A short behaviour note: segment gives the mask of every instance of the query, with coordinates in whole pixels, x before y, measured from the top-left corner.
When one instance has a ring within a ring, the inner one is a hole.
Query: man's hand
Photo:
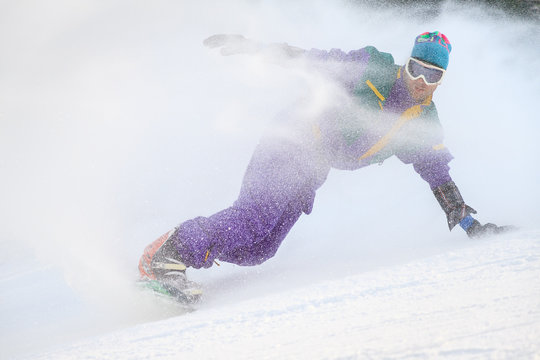
[[[436,198],[446,215],[449,228],[451,230],[463,219],[467,217],[471,214],[475,214],[476,210],[465,204],[465,203],[456,185],[452,180],[432,190]]]
[[[252,54],[257,52],[260,50],[261,46],[257,43],[240,35],[222,34],[218,34],[209,37],[203,41],[204,45],[210,48],[221,48],[220,53],[225,56],[233,55],[238,54]]]
[[[485,223],[487,224],[482,225],[475,219],[470,226],[466,230],[467,235],[471,238],[477,238],[504,233],[517,230],[517,228],[513,226],[498,226],[494,224],[490,223]]]

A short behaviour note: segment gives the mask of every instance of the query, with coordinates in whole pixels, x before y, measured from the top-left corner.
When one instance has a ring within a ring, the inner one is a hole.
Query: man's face
[[[438,84],[427,85],[423,78],[419,78],[414,80],[405,72],[404,79],[411,97],[415,100],[420,102],[425,100],[431,95],[432,95],[437,88]]]

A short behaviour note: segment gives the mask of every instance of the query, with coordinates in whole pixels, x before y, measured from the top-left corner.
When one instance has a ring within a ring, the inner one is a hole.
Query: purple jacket
[[[413,164],[415,170],[434,188],[450,181],[448,162],[453,158],[442,144],[442,131],[432,99],[420,104],[411,99],[403,81],[401,67],[395,64],[391,55],[379,52],[373,46],[350,52],[311,50],[306,55],[314,65],[334,79],[345,90],[345,95],[316,119],[313,133],[300,129],[301,142],[294,138],[294,127],[304,125],[295,114],[280,116],[279,120],[284,122],[284,132],[280,132],[278,137],[263,139],[255,151],[246,170],[239,196],[232,206],[207,217],[202,216],[183,222],[171,236],[182,261],[188,266],[196,268],[211,267],[215,259],[242,265],[257,265],[271,258],[302,213],[310,214],[317,190],[323,184],[331,167],[343,169],[356,169],[374,163],[378,163],[395,154],[404,163]]]
[[[346,53],[338,49],[327,51],[311,49],[306,56],[320,69],[341,85],[348,94],[350,99],[331,108],[319,120],[319,135],[333,167],[341,169],[355,169],[375,163],[380,163],[394,154],[404,163],[413,165],[416,172],[434,188],[451,181],[448,164],[453,157],[443,144],[443,133],[434,103],[429,99],[420,104],[410,96],[403,78],[404,68],[395,64],[393,58],[390,54],[380,52],[372,46]]]

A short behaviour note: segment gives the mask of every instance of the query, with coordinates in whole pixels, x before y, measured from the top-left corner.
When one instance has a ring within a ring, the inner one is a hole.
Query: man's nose
[[[421,86],[422,87],[427,87],[428,85],[424,78],[423,77],[419,77],[421,78],[417,79],[417,85]]]

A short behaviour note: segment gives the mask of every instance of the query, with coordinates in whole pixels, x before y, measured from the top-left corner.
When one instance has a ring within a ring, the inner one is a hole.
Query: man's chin
[[[428,96],[428,92],[424,91],[414,91],[412,95],[413,99],[417,101],[424,101]]]

